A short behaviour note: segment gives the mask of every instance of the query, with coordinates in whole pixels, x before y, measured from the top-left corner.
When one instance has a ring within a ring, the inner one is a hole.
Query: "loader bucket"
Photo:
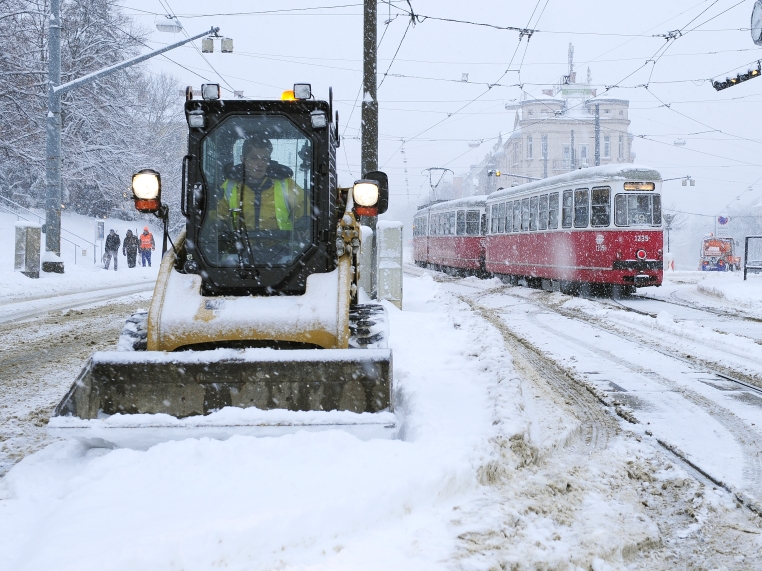
[[[156,433],[158,428],[170,428],[180,435],[224,437],[234,434],[255,434],[276,435],[308,426],[323,429],[339,426],[357,425],[360,436],[388,431],[395,425],[392,401],[391,351],[387,349],[345,350],[326,350],[219,349],[211,351],[164,352],[97,352],[92,356],[67,394],[55,410],[49,425],[49,433],[89,440],[91,444],[124,445],[124,431],[129,442],[138,432]],[[252,410],[230,412],[227,407]],[[168,439],[160,436],[156,442]]]

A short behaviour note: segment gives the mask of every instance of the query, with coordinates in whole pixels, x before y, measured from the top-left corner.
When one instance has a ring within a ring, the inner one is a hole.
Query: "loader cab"
[[[338,145],[337,130],[331,118],[331,106],[328,102],[309,99],[260,101],[208,99],[189,99],[184,106],[189,129],[188,153],[183,162],[182,210],[187,218],[185,255],[182,264],[184,271],[201,275],[203,295],[299,295],[305,292],[307,276],[334,271],[337,214],[343,206],[336,182],[335,150]]]

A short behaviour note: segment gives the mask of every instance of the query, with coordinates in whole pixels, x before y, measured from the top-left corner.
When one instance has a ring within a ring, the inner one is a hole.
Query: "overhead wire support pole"
[[[67,92],[128,67],[132,66],[207,35],[216,35],[220,29],[214,26],[209,30],[189,38],[86,75],[70,82],[61,85],[61,45],[60,32],[61,28],[60,7],[60,0],[51,0],[51,12],[49,28],[48,112],[46,122],[46,251],[60,258],[62,192],[61,155],[61,95]],[[43,261],[42,267],[43,271],[63,273],[65,264],[60,260],[48,259]]]
[[[377,90],[377,4],[376,0],[364,0],[363,47],[364,56],[363,75],[363,98],[361,106],[361,176],[364,177],[368,172],[378,171],[378,113]],[[368,294],[371,299],[377,299],[377,256],[376,217],[361,217],[360,223],[370,227],[373,232],[371,240],[371,270],[370,274],[371,290]]]

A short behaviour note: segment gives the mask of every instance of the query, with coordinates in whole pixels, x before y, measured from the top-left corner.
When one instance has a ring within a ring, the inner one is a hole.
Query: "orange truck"
[[[700,262],[699,269],[702,271],[727,271],[740,270],[740,265],[741,261],[740,257],[735,255],[735,242],[733,238],[729,237],[718,237],[710,234],[709,236],[705,236],[702,242],[700,254]]]

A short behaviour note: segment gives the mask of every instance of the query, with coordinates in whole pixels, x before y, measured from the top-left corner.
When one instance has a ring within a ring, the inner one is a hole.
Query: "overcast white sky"
[[[538,96],[566,73],[568,43],[574,43],[577,78],[583,79],[589,66],[599,95],[614,85],[604,96],[629,99],[636,163],[657,167],[665,178],[690,175],[698,181],[696,187],[682,187],[679,181],[665,183],[665,202],[679,209],[713,215],[724,211],[727,204],[749,205],[762,199],[762,139],[759,135],[762,79],[756,79],[717,93],[708,80],[755,67],[762,50],[753,44],[748,28],[754,0],[640,0],[632,3],[619,0],[468,0],[409,0],[417,15],[539,30],[528,41],[516,32],[428,19],[409,27],[408,2],[379,3],[379,84],[385,72],[409,77],[387,76],[377,93],[380,105],[380,165],[390,176],[393,201],[416,201],[428,182],[421,169],[445,166],[460,174],[484,157],[501,131],[504,137],[512,131],[515,112],[504,110],[504,104],[522,98],[520,83],[529,94]],[[332,85],[344,139],[339,154],[340,181],[347,184],[359,177],[359,94],[362,78],[362,0],[215,0],[121,0],[126,12],[151,29],[158,15],[174,10],[190,35],[214,25],[235,41],[235,53],[202,56],[190,46],[166,54],[191,72],[160,57],[147,64],[152,71],[165,71],[196,87],[205,82],[192,71],[256,98],[277,98],[295,82],[310,82],[317,97],[325,98]],[[152,32],[152,47],[182,38],[178,35]],[[677,30],[683,33],[664,50],[666,39],[656,36]],[[403,156],[399,151],[404,138],[409,185],[405,181]],[[479,148],[470,149],[468,141],[485,140]],[[677,137],[687,141],[683,148],[673,146]],[[469,83],[460,82],[462,73],[469,73]]]

